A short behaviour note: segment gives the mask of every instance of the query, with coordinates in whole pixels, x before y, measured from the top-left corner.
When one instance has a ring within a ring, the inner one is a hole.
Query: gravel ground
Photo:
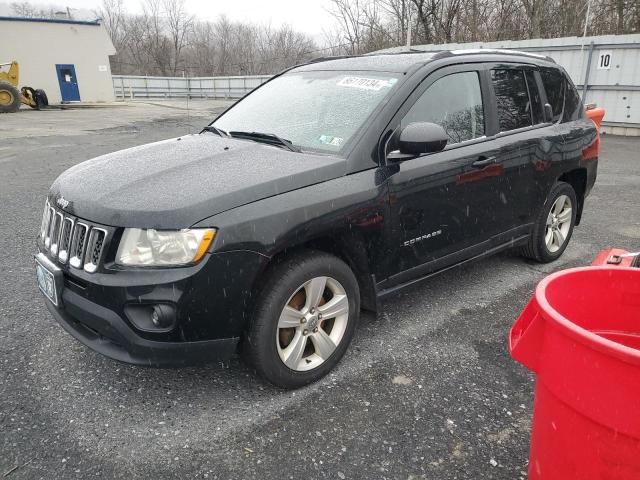
[[[640,247],[637,203],[640,196],[639,139],[604,137],[598,182],[587,203],[583,221],[561,261],[541,267],[508,253],[445,273],[406,290],[384,303],[384,312],[377,317],[365,313],[351,348],[334,373],[320,382],[295,392],[283,392],[259,381],[235,358],[228,364],[176,370],[145,369],[118,364],[84,348],[52,321],[36,288],[32,257],[45,194],[54,178],[71,165],[103,153],[188,132],[202,125],[212,109],[204,108],[196,115],[163,117],[151,122],[112,121],[121,109],[102,109],[89,129],[66,132],[56,123],[43,134],[21,138],[15,132],[0,144],[0,249],[3,253],[0,272],[0,477],[14,479],[156,478],[263,479],[301,478],[374,479],[525,479],[534,377],[508,357],[505,335],[530,296],[536,283],[551,271],[588,263],[603,246]]]

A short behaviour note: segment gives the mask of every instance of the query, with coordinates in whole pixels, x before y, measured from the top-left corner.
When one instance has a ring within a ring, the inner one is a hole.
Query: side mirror
[[[546,122],[552,122],[553,120],[553,111],[552,107],[549,103],[545,103],[543,107],[544,113],[544,117]]]
[[[399,150],[392,152],[387,155],[387,159],[393,161],[400,161],[415,158],[422,154],[438,152],[444,149],[448,141],[448,136],[444,129],[439,125],[433,123],[423,122],[410,123],[402,129],[396,141]]]

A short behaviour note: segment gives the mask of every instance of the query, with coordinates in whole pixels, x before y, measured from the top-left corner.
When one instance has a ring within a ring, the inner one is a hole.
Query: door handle
[[[472,166],[477,168],[481,168],[491,164],[496,163],[497,159],[497,157],[495,156],[491,156],[487,157],[483,156],[480,156],[477,160],[472,163]]]

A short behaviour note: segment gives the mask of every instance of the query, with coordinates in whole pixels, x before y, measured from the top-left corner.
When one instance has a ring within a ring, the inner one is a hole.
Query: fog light
[[[173,310],[170,306],[166,305],[155,305],[152,312],[151,316],[151,320],[154,326],[162,329],[171,327],[173,325],[175,316]]]
[[[133,325],[139,330],[149,332],[167,332],[173,329],[176,323],[176,312],[175,305],[169,304],[129,304],[125,306],[125,313]]]

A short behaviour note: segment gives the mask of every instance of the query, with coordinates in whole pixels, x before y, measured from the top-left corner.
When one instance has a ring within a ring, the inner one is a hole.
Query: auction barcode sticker
[[[382,89],[382,88],[391,86],[389,82],[386,80],[375,79],[359,77],[346,77],[339,81],[338,86],[342,86],[378,91]]]

